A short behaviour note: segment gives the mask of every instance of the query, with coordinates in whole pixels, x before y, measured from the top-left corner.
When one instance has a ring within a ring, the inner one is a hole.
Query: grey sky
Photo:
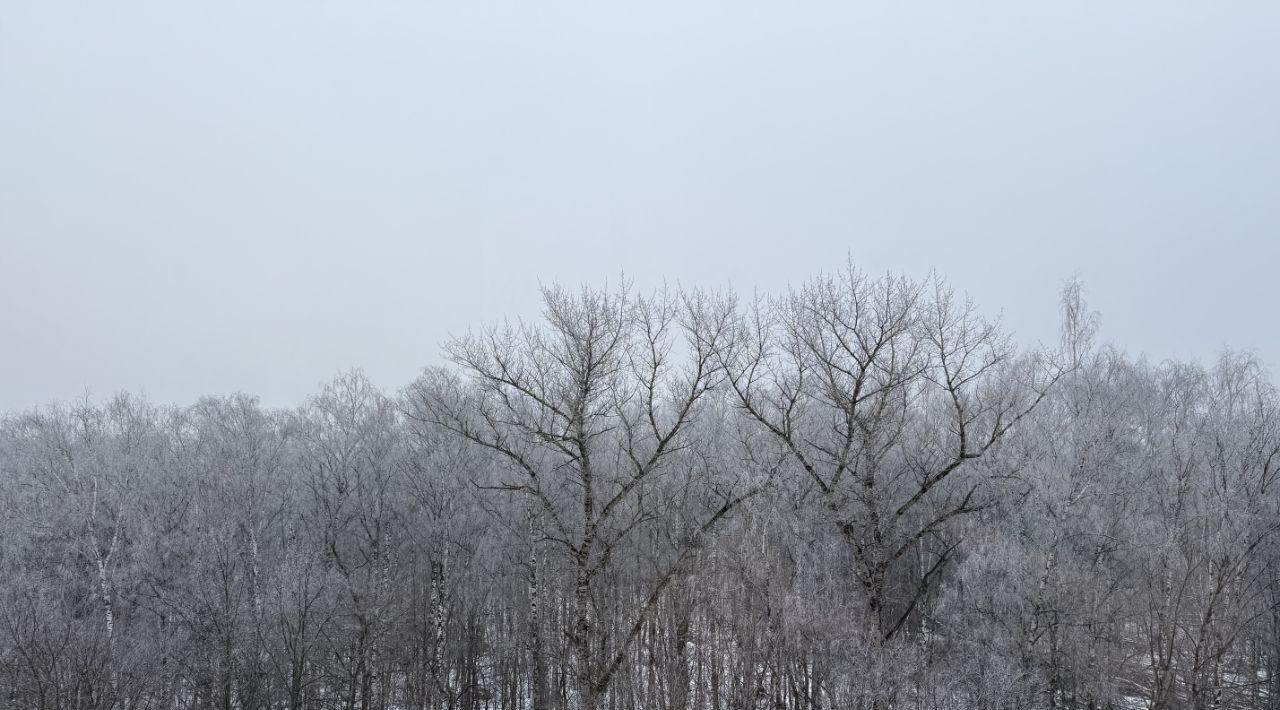
[[[437,358],[444,336],[493,319],[534,313],[538,280],[612,282],[624,268],[643,288],[660,280],[773,291],[852,257],[866,268],[921,274],[935,267],[1028,342],[1055,337],[1057,290],[1073,272],[1084,277],[1107,339],[1152,356],[1212,358],[1223,345],[1254,349],[1276,370],[1280,357],[1274,289],[1280,230],[1280,2],[1096,2],[563,3],[267,1],[66,3],[0,0],[0,410],[130,388],[162,401],[188,402],[202,394],[247,390],[273,405],[296,404],[339,370],[360,365],[385,388],[399,388]]]

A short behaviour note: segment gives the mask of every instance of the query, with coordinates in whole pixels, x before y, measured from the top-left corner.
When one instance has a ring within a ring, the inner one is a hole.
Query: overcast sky
[[[534,315],[539,281],[604,283],[625,270],[643,288],[660,281],[774,291],[852,258],[865,269],[923,275],[935,267],[1028,343],[1055,338],[1057,291],[1078,272],[1103,318],[1103,338],[1152,357],[1213,359],[1224,346],[1252,349],[1280,369],[1276,284],[1280,238],[1280,2],[843,2],[831,3],[350,1],[76,2],[0,0],[0,410],[132,389],[161,402],[187,403],[204,394],[249,391],[270,405],[295,405],[340,370],[358,366],[391,391],[437,361],[444,337],[502,317]]]

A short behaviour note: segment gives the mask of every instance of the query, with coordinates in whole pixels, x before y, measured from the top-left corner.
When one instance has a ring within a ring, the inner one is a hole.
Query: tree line
[[[6,415],[0,426],[0,705],[45,709],[790,710],[1004,708],[1280,708],[1280,400],[1265,368],[1251,355],[1228,351],[1211,367],[1185,362],[1152,363],[1096,341],[1097,320],[1074,282],[1062,291],[1060,342],[1024,347],[939,278],[874,277],[850,266],[769,298],[695,289],[545,288],[539,320],[487,326],[444,344],[447,361],[391,395],[357,372],[341,374],[297,409],[265,409],[250,395],[205,398],[190,406],[160,406],[127,394]]]

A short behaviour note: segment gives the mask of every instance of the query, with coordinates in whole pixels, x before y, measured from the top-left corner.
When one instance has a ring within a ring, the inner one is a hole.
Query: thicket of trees
[[[166,408],[129,396],[8,415],[0,423],[0,706],[37,709],[544,709],[1149,708],[1280,707],[1280,400],[1257,359],[1228,352],[1213,366],[1138,361],[1094,341],[1095,321],[1075,284],[1063,290],[1061,343],[1024,349],[938,279],[875,278],[850,267],[779,296],[745,303],[725,292],[547,288],[540,321],[482,329],[445,345],[451,366],[432,368],[394,396],[380,391],[359,373],[342,374],[298,410],[268,410],[243,394]]]

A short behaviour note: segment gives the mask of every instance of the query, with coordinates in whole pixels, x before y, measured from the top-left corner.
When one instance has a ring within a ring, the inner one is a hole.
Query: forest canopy
[[[1144,708],[1276,707],[1280,699],[1280,398],[1258,358],[1228,350],[1215,363],[1149,362],[1097,341],[1097,320],[1077,282],[1062,289],[1059,342],[1024,345],[939,277],[874,276],[850,265],[775,295],[746,299],[725,290],[546,286],[538,320],[481,326],[442,345],[448,362],[390,394],[357,371],[340,374],[297,409],[267,409],[249,394],[205,398],[189,406],[160,405],[129,394],[5,415],[0,426],[0,703],[17,709],[541,709]]]

